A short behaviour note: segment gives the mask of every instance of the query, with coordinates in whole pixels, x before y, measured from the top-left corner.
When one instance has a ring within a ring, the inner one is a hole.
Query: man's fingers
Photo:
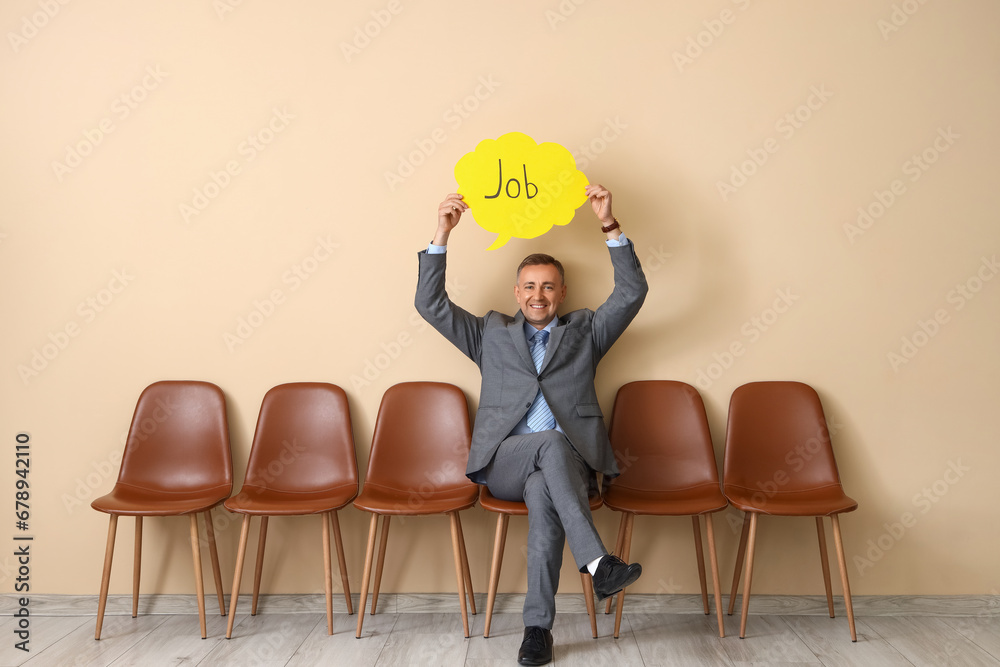
[[[439,208],[439,210],[459,210],[463,211],[468,209],[470,207],[463,200],[463,196],[459,194],[454,193],[447,196]]]
[[[462,213],[469,207],[461,202],[456,203],[446,202],[439,207],[439,213],[444,214]]]

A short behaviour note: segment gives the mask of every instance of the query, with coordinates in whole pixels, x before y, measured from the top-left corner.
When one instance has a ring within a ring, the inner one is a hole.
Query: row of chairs
[[[468,608],[477,613],[459,511],[479,504],[498,515],[488,594],[484,637],[488,637],[510,515],[527,515],[525,504],[498,500],[464,476],[471,435],[468,407],[463,391],[449,383],[407,382],[388,388],[378,411],[365,485],[358,495],[358,476],[347,396],[339,387],[324,383],[295,383],[275,386],[263,398],[242,490],[232,498],[232,465],[224,393],[207,382],[169,381],[151,384],[140,396],[128,436],[117,483],[111,493],[92,502],[94,509],[111,515],[94,638],[100,639],[109,585],[118,515],[136,517],[132,614],[137,617],[143,516],[189,515],[202,638],[207,636],[197,514],[203,514],[221,615],[226,615],[220,568],[210,510],[220,504],[243,516],[226,636],[231,637],[252,516],[261,517],[251,610],[256,615],[269,516],[317,514],[321,520],[328,633],[332,634],[332,559],[329,534],[333,533],[348,614],[353,613],[337,511],[350,504],[371,514],[360,600],[363,608],[371,586],[371,614],[375,613],[392,515],[448,514],[464,635],[469,637]],[[746,513],[728,609],[732,615],[743,559],[746,563],[740,636],[745,635],[758,515],[816,516],[829,613],[834,615],[823,515],[832,519],[852,641],[856,639],[846,566],[837,515],[858,507],[842,491],[819,398],[809,386],[794,382],[759,382],[742,386],[733,393],[726,439],[724,483],[720,485],[706,414],[700,395],[691,385],[670,381],[643,381],[623,385],[616,398],[610,432],[622,474],[606,483],[603,495],[591,499],[592,511],[605,504],[623,514],[614,553],[628,560],[635,515],[691,515],[705,614],[709,609],[699,516],[705,516],[720,637],[724,636],[718,567],[711,515],[732,504]],[[581,574],[593,636],[598,636],[590,576]],[[614,634],[618,637],[625,592],[619,593]],[[357,636],[362,634],[364,613],[358,613]],[[382,520],[379,550],[374,552]]]

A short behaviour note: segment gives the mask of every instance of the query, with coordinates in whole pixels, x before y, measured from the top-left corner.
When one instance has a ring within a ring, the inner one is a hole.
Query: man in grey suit
[[[587,185],[586,195],[605,232],[614,272],[615,288],[598,310],[581,309],[556,317],[567,291],[561,263],[547,255],[529,255],[518,269],[514,293],[520,311],[513,317],[493,310],[478,318],[451,302],[445,290],[446,244],[468,205],[460,194],[451,194],[440,204],[435,235],[427,250],[419,252],[419,273],[415,304],[421,316],[479,366],[482,376],[480,402],[475,421],[467,471],[470,480],[486,485],[496,498],[525,502],[529,510],[528,561],[528,588],[523,614],[526,629],[518,658],[519,664],[536,665],[551,662],[555,600],[564,543],[567,539],[579,570],[591,572],[597,597],[604,600],[634,582],[642,572],[640,564],[627,564],[608,554],[594,526],[587,494],[596,488],[596,471],[609,478],[619,474],[593,383],[597,365],[638,312],[649,289],[633,247],[613,215],[611,193],[600,185]]]

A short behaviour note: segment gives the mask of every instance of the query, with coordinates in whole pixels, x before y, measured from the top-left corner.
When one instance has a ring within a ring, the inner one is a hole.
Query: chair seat
[[[858,506],[857,502],[846,495],[840,485],[832,485],[800,491],[777,491],[771,495],[758,488],[748,488],[731,484],[726,484],[723,491],[731,504],[742,511],[781,516],[827,516],[855,510]]]
[[[609,508],[619,511],[642,515],[678,516],[697,515],[719,511],[727,507],[727,501],[718,484],[705,484],[681,490],[651,490],[632,488],[613,483],[605,489],[604,502]]]
[[[232,512],[255,516],[291,516],[323,513],[343,508],[357,496],[357,483],[341,485],[330,489],[311,491],[279,491],[267,488],[245,485],[240,493],[225,501],[225,508]]]
[[[483,485],[481,489],[479,497],[480,505],[485,509],[492,512],[503,514],[519,516],[524,516],[528,515],[528,509],[526,503],[519,501],[508,501],[499,499],[492,495],[487,486]],[[590,503],[590,510],[595,511],[601,507],[603,503],[602,498],[598,495],[594,495],[589,497]]]
[[[227,485],[193,491],[177,491],[151,490],[118,483],[110,493],[92,501],[91,505],[95,510],[111,514],[130,516],[170,516],[203,512],[208,510],[223,502],[231,494],[231,485]]]
[[[386,487],[370,482],[366,482],[361,492],[354,501],[353,506],[361,510],[386,515],[421,515],[453,512],[473,507],[478,496],[478,487],[471,483],[463,486],[436,490],[408,489],[404,490]]]

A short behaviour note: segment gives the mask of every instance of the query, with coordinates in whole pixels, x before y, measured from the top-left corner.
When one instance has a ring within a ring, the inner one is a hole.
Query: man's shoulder
[[[515,317],[507,314],[492,310],[489,310],[484,316],[487,327],[506,327],[515,322]]]
[[[592,320],[594,315],[594,311],[590,309],[578,309],[562,315],[559,319],[559,326],[579,326],[589,324]]]

